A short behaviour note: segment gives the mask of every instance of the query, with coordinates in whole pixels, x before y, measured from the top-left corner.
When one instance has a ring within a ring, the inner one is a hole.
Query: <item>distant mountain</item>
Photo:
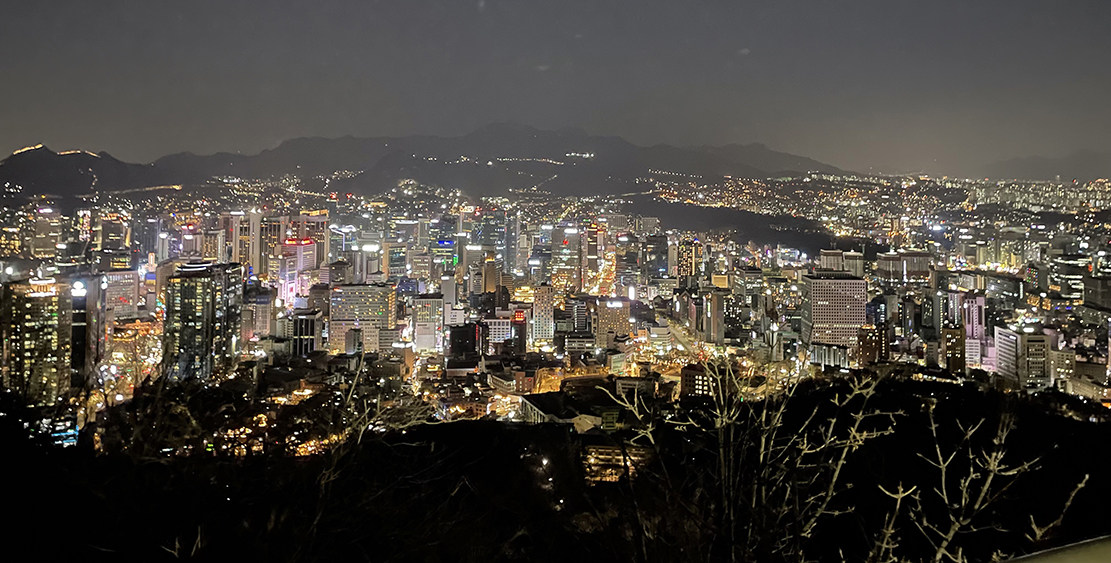
[[[98,191],[116,191],[175,183],[189,183],[205,178],[197,175],[168,173],[152,165],[133,164],[122,162],[103,152],[98,154],[82,151],[69,151],[57,153],[42,145],[37,145],[17,152],[0,162],[0,185],[10,190],[19,187],[21,196],[47,195],[65,198],[88,194]]]
[[[1087,181],[1100,178],[1111,178],[1111,152],[1078,151],[1062,157],[1032,157],[1018,158],[994,163],[986,166],[974,176],[996,179],[1052,180],[1059,175],[1063,181],[1070,181],[1075,178],[1081,181]]]
[[[371,194],[397,185],[399,179],[410,178],[424,183],[461,189],[474,195],[504,195],[511,189],[536,188],[558,194],[628,193],[645,189],[636,179],[650,177],[712,181],[721,177],[764,178],[784,170],[842,172],[835,167],[808,158],[775,151],[759,144],[716,147],[637,146],[619,137],[590,135],[578,129],[547,131],[516,124],[503,123],[486,126],[466,135],[455,137],[436,136],[311,138],[292,139],[256,155],[221,153],[201,156],[190,153],[171,154],[148,165],[122,163],[106,154],[76,153],[58,154],[41,147],[13,155],[0,164],[0,182],[13,181],[24,187],[24,193],[55,193],[68,196],[95,190],[110,191],[153,185],[198,183],[217,175],[256,178],[295,174],[308,178],[327,175],[338,170],[356,171],[360,174],[330,184],[336,190]]]
[[[734,162],[741,163],[772,173],[777,177],[789,172],[799,173],[814,172],[819,172],[831,174],[844,174],[846,171],[825,163],[805,157],[773,150],[761,143],[746,144],[730,144],[719,147],[709,146],[703,146],[693,149],[720,156]]]

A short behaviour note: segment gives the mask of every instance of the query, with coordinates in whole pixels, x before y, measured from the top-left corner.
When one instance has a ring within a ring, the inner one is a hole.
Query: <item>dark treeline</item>
[[[850,453],[837,493],[813,533],[802,537],[794,526],[773,525],[772,506],[742,507],[735,518],[740,528],[755,539],[739,557],[723,522],[717,435],[702,426],[661,425],[655,435],[657,460],[620,482],[590,484],[583,474],[580,437],[565,427],[516,425],[479,421],[421,426],[317,456],[296,458],[274,453],[232,459],[201,452],[191,457],[159,458],[118,452],[96,455],[86,439],[79,447],[61,451],[27,436],[18,410],[6,400],[1,418],[6,523],[1,529],[10,553],[24,554],[7,560],[157,561],[173,559],[295,561],[622,561],[791,560],[780,547],[791,543],[812,560],[866,561],[895,503],[880,490],[919,487],[921,514],[938,515],[945,511],[933,493],[937,471],[926,460],[934,449],[929,414],[938,424],[938,447],[946,452],[959,449],[964,428],[982,421],[985,431],[974,435],[969,451],[991,448],[997,421],[1014,418],[1015,425],[1006,442],[1008,460],[1040,462],[1002,487],[998,498],[957,541],[969,561],[987,561],[996,553],[1011,555],[1109,533],[1111,526],[1103,506],[1111,487],[1111,460],[1100,451],[1109,438],[1108,425],[1075,419],[1087,406],[1055,394],[1030,398],[981,392],[949,385],[891,381],[880,384],[870,406],[895,415],[895,431],[875,437]],[[784,431],[801,426],[812,411],[828,419],[833,398],[845,392],[844,383],[819,381],[795,394],[783,423]],[[934,546],[915,528],[915,515],[908,512],[896,520],[897,557],[911,561],[929,559]],[[797,480],[790,490],[820,491],[829,477],[819,469],[802,466],[778,474]],[[1031,516],[1041,526],[1057,518],[1071,492],[1086,474],[1091,476],[1059,525],[1035,543],[1029,539]]]

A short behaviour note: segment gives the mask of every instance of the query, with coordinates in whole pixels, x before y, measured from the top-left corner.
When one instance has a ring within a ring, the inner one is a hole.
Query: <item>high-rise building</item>
[[[615,336],[629,335],[632,331],[632,324],[630,320],[630,300],[622,298],[617,299],[600,299],[596,311],[597,320],[594,326],[596,346],[603,348],[607,347],[609,343],[609,337],[611,333]]]
[[[307,356],[312,352],[322,348],[323,315],[321,310],[317,308],[297,309],[293,312],[292,321],[293,332],[292,339],[292,353],[297,356]]]
[[[542,284],[535,288],[533,308],[533,328],[532,332],[534,341],[545,342],[551,342],[554,337],[554,288],[548,284]]]
[[[289,238],[288,227],[288,217],[280,216],[270,216],[260,218],[259,235],[259,263],[255,265],[256,275],[265,280],[267,276],[277,279],[282,250],[281,245]]]
[[[853,275],[859,277],[863,277],[865,273],[864,256],[861,252],[847,251],[842,254],[843,262],[843,270]]]
[[[642,269],[643,247],[639,239],[633,233],[624,233],[617,236],[615,259],[615,283],[622,288],[636,287],[642,283],[641,273]]]
[[[104,305],[107,317],[111,319],[131,319],[138,317],[138,307],[142,304],[140,298],[140,281],[138,270],[114,270],[102,274],[101,285],[105,294]]]
[[[380,350],[380,331],[394,331],[397,323],[395,286],[386,284],[339,285],[332,289],[329,324],[329,348],[332,353],[341,353],[346,332],[354,328],[363,329],[364,349],[369,352]]]
[[[950,373],[963,375],[966,370],[966,357],[965,331],[963,326],[944,326],[941,330],[941,343],[945,360],[946,370]]]
[[[844,251],[833,249],[823,249],[820,251],[819,264],[819,268],[837,271],[844,271]]]
[[[94,251],[113,250],[130,250],[131,239],[130,218],[122,213],[103,213],[96,217],[93,235]]]
[[[0,333],[3,339],[2,371],[4,388],[15,391],[28,405],[53,406],[67,393],[71,377],[69,352],[71,343],[71,327],[67,296],[63,294],[64,285],[53,278],[34,278],[29,280],[9,282],[3,286],[3,293],[0,297]]]
[[[57,244],[61,243],[62,227],[62,216],[58,210],[47,207],[41,207],[36,209],[31,231],[25,244],[32,258],[41,259],[47,259],[55,257],[58,252]]]
[[[413,299],[413,318],[414,324],[413,341],[415,351],[419,353],[439,353],[443,352],[444,316],[444,299],[442,294],[424,294]]]
[[[552,262],[551,267],[551,283],[559,292],[578,292],[582,287],[582,248],[580,232],[576,227],[557,227],[553,233],[551,247]]]
[[[1045,389],[1053,385],[1050,374],[1049,358],[1050,346],[1049,339],[1045,334],[1021,332],[1004,327],[996,326],[995,331],[996,363],[996,371],[1004,387],[1031,390]]]
[[[312,278],[318,263],[316,254],[318,246],[311,238],[287,239],[281,246],[281,259],[278,274],[278,282],[279,296],[283,301],[290,302],[296,297],[306,296],[310,287],[315,283]]]
[[[802,340],[807,345],[817,343],[828,344],[853,348],[857,347],[859,328],[865,324],[865,305],[867,301],[867,281],[843,272],[816,272],[801,278],[802,300]]]
[[[67,280],[69,294],[71,317],[70,363],[72,382],[77,385],[83,384],[103,356],[107,342],[104,299],[101,280],[97,276],[85,275]]]
[[[240,346],[244,283],[242,267],[238,264],[187,264],[179,267],[177,273],[169,278],[166,289],[166,318],[164,323],[163,354],[164,375],[175,379],[194,378],[204,379],[233,370],[236,364]]]
[[[668,269],[668,243],[666,235],[657,235],[653,234],[645,237],[643,257],[641,261],[642,272],[642,280],[646,280],[665,277],[669,274]]]
[[[299,215],[290,217],[289,225],[290,237],[300,239],[311,239],[315,244],[315,250],[314,257],[316,262],[307,269],[316,269],[323,263],[331,262],[334,257],[330,248],[329,213],[325,208],[320,210],[303,210]]]

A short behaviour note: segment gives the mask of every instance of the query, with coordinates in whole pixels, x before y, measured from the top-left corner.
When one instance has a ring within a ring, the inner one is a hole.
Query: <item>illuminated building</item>
[[[277,279],[281,254],[281,246],[288,237],[288,218],[283,216],[270,216],[260,218],[259,235],[259,262],[256,266],[255,270],[260,279],[264,279],[268,276]]]
[[[696,240],[688,240],[680,242],[677,246],[677,269],[675,274],[680,280],[684,280],[689,276],[696,276],[701,274],[701,270],[703,255],[703,247],[702,243]]]
[[[582,248],[579,230],[573,227],[564,227],[560,236],[553,235],[551,246],[552,247],[551,284],[560,292],[576,292],[582,289]]]
[[[393,331],[397,324],[395,286],[383,284],[338,285],[332,289],[330,308],[329,331],[329,349],[331,353],[340,353],[343,349],[346,333],[353,328],[359,328],[363,330],[364,348],[368,352],[380,350],[380,331]]]
[[[654,278],[661,278],[668,275],[668,243],[666,235],[648,235],[645,239],[643,257],[641,261],[642,273],[642,279],[646,280]]]
[[[424,294],[413,299],[413,319],[414,323],[413,342],[415,351],[419,353],[443,352],[444,312],[444,300],[442,294]]]
[[[0,333],[3,337],[3,360],[2,371],[4,387],[15,391],[28,405],[53,406],[68,391],[71,377],[69,352],[71,333],[71,319],[68,313],[68,297],[62,294],[63,287],[54,278],[9,282],[3,286],[3,294],[0,298]]]
[[[630,320],[630,300],[623,298],[615,298],[611,299],[599,299],[596,311],[596,320],[594,328],[596,346],[606,348],[609,344],[609,334],[616,336],[629,335],[632,331],[632,324]]]
[[[1020,331],[998,326],[994,328],[996,352],[996,371],[1004,386],[1011,388],[1034,390],[1044,389],[1052,386],[1049,359],[1050,346],[1048,337],[1044,334]]]
[[[104,273],[101,279],[101,286],[105,295],[104,306],[108,317],[114,319],[126,319],[135,318],[138,314],[138,307],[140,303],[140,282],[138,270],[115,270]]]
[[[302,211],[300,215],[290,217],[288,226],[290,237],[303,240],[310,239],[314,242],[316,247],[314,256],[318,262],[306,269],[315,269],[319,267],[321,261],[330,261],[332,250],[330,246],[329,213],[325,208],[320,210],[311,210]]]
[[[966,365],[965,356],[966,352],[965,337],[965,331],[963,327],[959,326],[944,326],[941,330],[941,342],[945,360],[946,370],[950,373],[963,375],[966,370]]]
[[[163,355],[164,375],[175,379],[194,378],[206,379],[215,375],[230,372],[235,366],[240,348],[241,318],[243,299],[243,273],[240,264],[187,264],[179,267],[178,272],[168,280],[166,290],[166,317],[164,322]]]
[[[548,284],[543,284],[535,288],[533,303],[533,340],[540,342],[550,342],[554,337],[554,288]]]
[[[857,344],[859,328],[865,324],[865,307],[867,300],[867,281],[843,272],[827,272],[821,271],[803,277],[800,285],[802,292],[802,339],[805,344],[824,344],[855,348]]]
[[[311,309],[298,309],[293,312],[292,321],[292,350],[294,355],[304,357],[314,351],[322,348],[323,315],[320,309],[313,308]]]
[[[294,298],[306,296],[313,283],[312,275],[317,266],[317,245],[312,239],[305,238],[301,239],[287,239],[281,246],[281,259],[278,274],[278,280],[279,298],[287,302],[292,302]]]
[[[131,238],[130,218],[120,213],[103,213],[96,218],[93,234],[94,251],[115,250],[130,250]]]
[[[38,208],[33,220],[31,233],[26,246],[32,258],[41,259],[48,259],[56,256],[58,250],[57,245],[61,242],[62,226],[60,212],[52,208]]]
[[[843,251],[834,249],[823,249],[820,251],[819,262],[819,268],[837,271],[844,271],[844,255]]]

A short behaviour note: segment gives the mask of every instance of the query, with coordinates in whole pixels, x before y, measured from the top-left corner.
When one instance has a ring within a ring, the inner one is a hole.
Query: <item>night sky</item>
[[[1111,150],[1111,2],[1105,0],[766,1],[762,2],[517,0],[441,1],[261,1],[107,2],[6,1],[0,16],[0,153],[42,141],[54,149],[105,150],[125,160],[146,162],[171,152],[258,151],[295,136],[462,134],[489,122],[514,121],[544,128],[579,127],[596,134],[619,135],[637,143],[708,144],[760,142],[850,169],[958,173],[995,160],[1032,155],[1058,156],[1077,149]]]

